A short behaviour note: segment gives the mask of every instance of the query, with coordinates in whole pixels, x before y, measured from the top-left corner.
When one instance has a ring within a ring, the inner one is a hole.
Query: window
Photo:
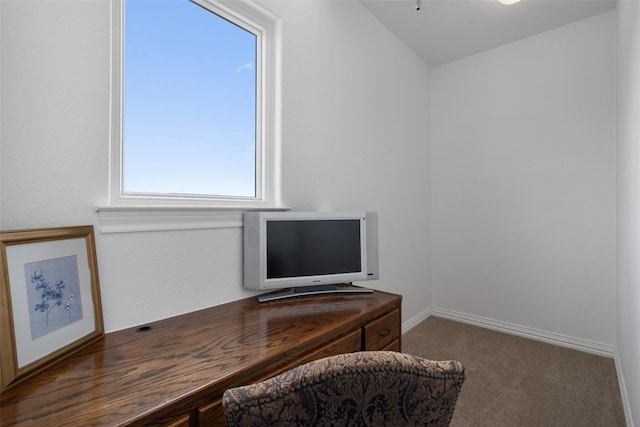
[[[125,2],[122,169],[122,194],[127,195],[167,195],[256,198],[256,74],[257,35],[189,1],[137,1]]]
[[[173,0],[112,0],[112,39],[113,71],[110,206],[98,210],[105,211],[135,206],[155,207],[234,208],[278,208],[279,196],[279,66],[278,62],[279,22],[272,14],[249,0]]]

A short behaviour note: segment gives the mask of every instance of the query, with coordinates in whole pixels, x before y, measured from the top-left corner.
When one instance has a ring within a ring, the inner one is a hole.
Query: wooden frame
[[[93,226],[85,226],[9,231],[0,231],[0,391],[5,389],[46,368],[63,357],[104,336],[104,332]]]

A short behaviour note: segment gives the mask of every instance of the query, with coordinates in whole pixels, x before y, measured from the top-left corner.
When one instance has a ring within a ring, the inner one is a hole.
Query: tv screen
[[[360,220],[353,219],[349,220],[320,220],[290,221],[266,220],[266,236],[267,279],[361,272],[361,237]]]

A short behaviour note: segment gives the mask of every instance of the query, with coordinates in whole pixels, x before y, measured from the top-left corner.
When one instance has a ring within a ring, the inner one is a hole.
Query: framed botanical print
[[[63,357],[104,336],[94,233],[93,226],[70,227],[7,231],[0,231],[0,334],[0,357],[1,391],[21,381],[32,374],[45,368]]]

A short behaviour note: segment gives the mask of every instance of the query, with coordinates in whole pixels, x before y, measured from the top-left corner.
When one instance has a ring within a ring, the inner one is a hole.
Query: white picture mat
[[[42,358],[59,349],[64,347],[93,332],[96,328],[91,278],[86,239],[82,238],[57,240],[10,245],[6,247],[10,289],[18,369]],[[79,281],[83,307],[83,319],[34,340],[31,339],[29,310],[27,287],[32,284],[26,282],[24,264],[73,255],[77,256]]]

